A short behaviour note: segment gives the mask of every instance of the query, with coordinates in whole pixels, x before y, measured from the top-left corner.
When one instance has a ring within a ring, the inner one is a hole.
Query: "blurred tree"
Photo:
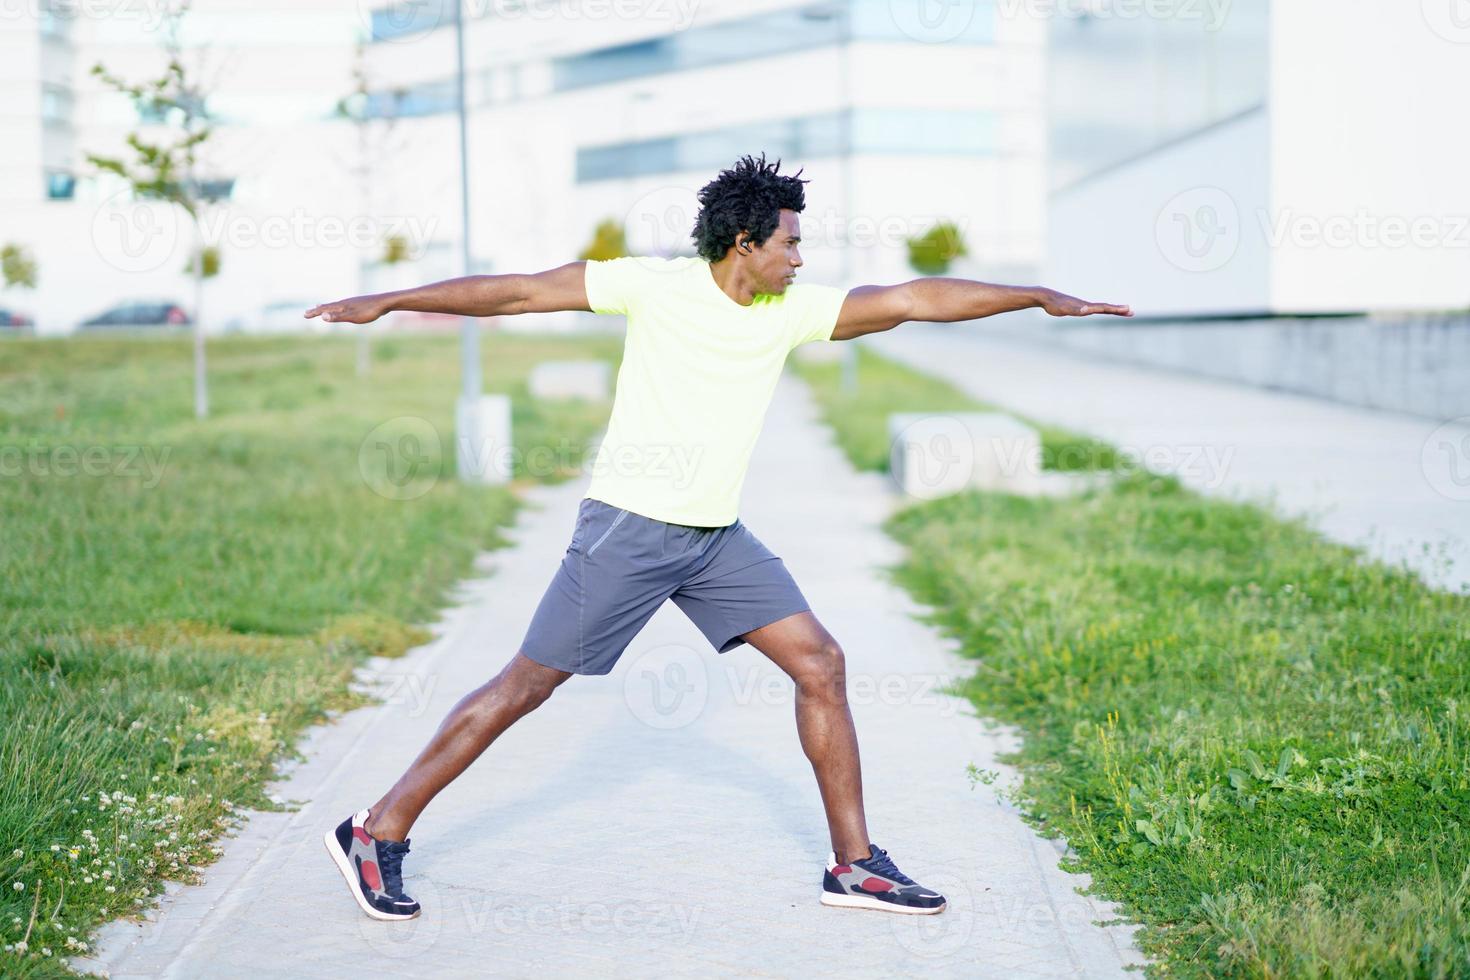
[[[409,244],[407,238],[402,235],[390,235],[384,239],[384,252],[381,260],[383,264],[391,266],[406,261],[409,257]]]
[[[15,287],[33,289],[37,287],[38,273],[36,261],[27,248],[16,244],[7,244],[0,248],[0,276],[3,276],[3,289]]]
[[[907,240],[910,265],[917,271],[926,275],[943,275],[949,268],[954,259],[968,254],[959,228],[951,222],[938,222],[922,235]]]
[[[578,260],[605,260],[628,255],[624,228],[622,224],[614,219],[609,218],[602,221],[596,227],[591,244],[578,255]]]
[[[191,6],[191,0],[165,0],[160,10],[161,43],[168,60],[162,75],[139,82],[129,82],[109,72],[103,64],[95,64],[90,72],[108,87],[131,98],[142,120],[157,121],[146,130],[134,130],[125,139],[132,152],[131,158],[86,154],[88,160],[102,171],[124,178],[135,197],[167,201],[179,207],[189,218],[195,230],[194,255],[205,249],[202,216],[203,207],[215,199],[213,189],[224,184],[202,182],[198,176],[198,151],[214,132],[206,105],[208,93],[196,69],[185,68],[181,32],[182,23]],[[202,262],[189,262],[195,285],[194,344],[195,415],[202,420],[209,413],[205,362],[203,288],[209,256]]]
[[[195,256],[202,254],[203,262],[203,278],[207,279],[217,276],[221,267],[221,256],[220,249],[216,246],[205,246],[201,252],[196,252]],[[185,264],[184,271],[191,275],[196,274],[194,256]]]

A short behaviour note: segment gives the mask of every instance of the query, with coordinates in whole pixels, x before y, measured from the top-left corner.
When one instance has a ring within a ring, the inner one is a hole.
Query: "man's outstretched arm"
[[[325,321],[368,323],[391,311],[411,311],[455,314],[479,317],[568,310],[590,311],[584,285],[585,261],[577,261],[536,274],[476,275],[452,279],[403,290],[359,296],[318,305],[304,312],[306,318],[320,317]]]
[[[905,321],[957,322],[1034,307],[1054,316],[1085,316],[1097,314],[1132,316],[1130,306],[1089,302],[1043,287],[1006,286],[950,277],[928,277],[890,286],[865,285],[850,289],[845,298],[831,340],[843,340],[890,329]]]

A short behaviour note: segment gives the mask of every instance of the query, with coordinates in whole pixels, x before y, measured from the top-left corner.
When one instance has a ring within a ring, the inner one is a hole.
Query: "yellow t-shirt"
[[[697,526],[724,526],[735,522],[746,469],[788,352],[802,343],[830,340],[847,290],[820,284],[792,283],[782,295],[758,294],[748,307],[733,301],[715,282],[709,263],[701,257],[631,256],[585,263],[585,287],[590,309],[599,314],[626,314],[627,331],[608,429],[592,462],[588,496],[655,520]]]

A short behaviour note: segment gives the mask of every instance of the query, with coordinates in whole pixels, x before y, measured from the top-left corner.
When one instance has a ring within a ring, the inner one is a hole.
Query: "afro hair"
[[[744,231],[757,247],[763,244],[778,227],[780,209],[787,209],[800,213],[805,206],[803,185],[809,181],[799,179],[800,170],[794,175],[778,175],[780,160],[768,165],[763,151],[758,161],[747,155],[702,188],[697,196],[701,206],[692,234],[699,255],[711,262],[720,260],[735,243],[738,232]]]

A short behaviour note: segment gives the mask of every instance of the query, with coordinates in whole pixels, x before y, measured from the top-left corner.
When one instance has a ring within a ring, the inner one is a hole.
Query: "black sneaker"
[[[941,912],[947,907],[943,895],[915,883],[896,868],[885,851],[870,843],[869,857],[849,864],[837,864],[834,853],[830,853],[823,881],[822,904],[840,907],[863,908],[910,914],[932,914]]]
[[[347,883],[352,894],[363,911],[375,919],[390,920],[410,919],[418,916],[421,910],[418,902],[403,893],[401,871],[402,856],[410,851],[409,840],[400,841],[380,840],[369,834],[364,827],[370,810],[364,808],[324,834],[324,844]]]

